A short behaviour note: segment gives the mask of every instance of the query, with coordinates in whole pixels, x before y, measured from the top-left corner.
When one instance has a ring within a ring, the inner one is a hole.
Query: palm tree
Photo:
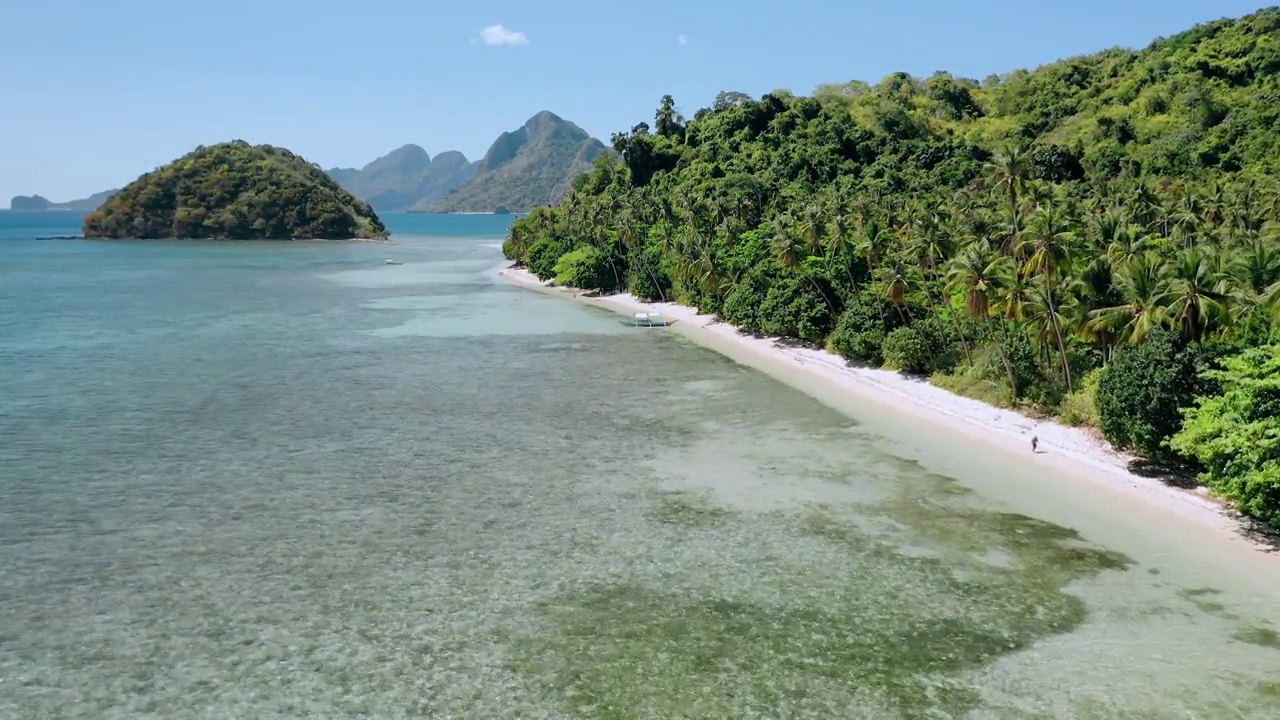
[[[1135,225],[1130,225],[1118,230],[1106,248],[1106,257],[1117,266],[1125,264],[1132,258],[1143,255],[1153,244],[1153,239],[1142,227]]]
[[[868,217],[859,225],[859,245],[867,264],[869,272],[874,273],[882,259],[887,253],[892,243],[892,236],[876,217]]]
[[[946,287],[949,293],[963,293],[968,317],[973,320],[980,320],[988,325],[989,331],[992,318],[990,312],[991,294],[999,288],[1003,280],[1016,272],[1011,259],[998,253],[983,243],[974,243],[953,258],[948,265],[946,276]],[[1015,376],[1005,350],[1003,343],[998,343],[1000,356],[1007,373],[1011,391],[1016,399],[1019,393]]]
[[[897,311],[901,320],[906,324],[909,320],[908,316],[903,309],[906,298],[906,294],[911,285],[910,272],[907,263],[903,261],[901,257],[895,254],[890,256],[872,272],[875,283],[880,292]]]
[[[1171,300],[1169,277],[1169,266],[1158,256],[1153,253],[1146,253],[1129,259],[1116,276],[1116,284],[1123,298],[1122,304],[1095,310],[1089,313],[1090,320],[1086,327],[1090,332],[1106,332],[1121,342],[1141,343],[1151,332],[1168,324],[1168,306]]]
[[[1021,232],[1020,199],[1030,182],[1031,170],[1029,158],[1020,146],[1011,146],[996,154],[985,166],[994,193],[1003,195],[1006,199],[1010,217],[1010,237],[1015,237]]]
[[[615,280],[614,290],[619,292],[623,287],[621,277],[614,260],[614,237],[610,232],[608,225],[611,209],[606,201],[586,208],[584,219],[591,232],[590,240],[594,240],[595,246],[599,252],[603,253],[610,267]]]
[[[836,208],[826,226],[827,232],[823,239],[827,257],[840,263],[843,267],[849,283],[849,291],[853,291],[857,284],[852,274],[849,255],[853,247],[851,236],[854,220],[853,216],[842,208]]]
[[[641,231],[643,221],[642,216],[644,209],[635,197],[623,201],[623,211],[620,216],[619,238],[630,253],[634,251],[636,247],[646,245],[647,233]],[[646,262],[641,258],[640,262],[644,264],[645,270],[658,293],[661,301],[666,302],[665,294],[656,276]]]
[[[1168,310],[1173,321],[1177,322],[1184,338],[1190,341],[1198,341],[1217,323],[1225,318],[1227,296],[1223,291],[1223,285],[1210,260],[1197,249],[1181,251],[1171,267],[1169,289],[1170,302]]]
[[[1193,191],[1189,189],[1183,192],[1179,199],[1174,215],[1174,236],[1182,240],[1184,247],[1189,249],[1192,245],[1192,239],[1196,235],[1201,223],[1201,218],[1204,212],[1203,205],[1200,197]]]
[[[827,233],[826,226],[827,222],[826,213],[822,207],[816,203],[811,203],[804,207],[796,225],[796,230],[804,242],[809,253],[817,255],[821,255],[823,248],[822,242]]]
[[[774,221],[771,243],[775,258],[782,267],[791,270],[801,270],[809,245],[805,236],[805,225],[796,222],[792,215],[784,213]],[[801,272],[809,281],[834,315],[837,311],[836,306],[814,277],[811,272]]]
[[[1060,271],[1066,267],[1069,261],[1069,247],[1073,236],[1069,226],[1059,207],[1055,204],[1039,207],[1027,229],[1028,241],[1031,251],[1024,267],[1024,273],[1030,277],[1040,277],[1043,287],[1040,297],[1048,303],[1047,316],[1053,325],[1053,332],[1060,352],[1065,382],[1070,393],[1073,389],[1070,365],[1066,353],[1060,315],[1054,307],[1054,294],[1051,289]]]
[[[1273,236],[1266,240],[1255,239],[1232,256],[1229,271],[1234,284],[1233,299],[1241,310],[1247,311],[1267,304],[1267,294],[1275,283],[1280,282],[1280,247],[1277,243],[1277,239]]]
[[[1025,310],[1025,321],[1033,337],[1042,350],[1042,357],[1048,361],[1055,340],[1061,337],[1061,329],[1070,319],[1068,312],[1075,300],[1075,285],[1078,281],[1069,276],[1059,276],[1051,285],[1040,281],[1030,286],[1031,290]],[[1058,346],[1064,367],[1069,364],[1065,354],[1065,348]],[[1073,391],[1068,383],[1068,392]]]

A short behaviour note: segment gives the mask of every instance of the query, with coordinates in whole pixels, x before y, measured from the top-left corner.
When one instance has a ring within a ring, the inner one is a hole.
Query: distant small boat
[[[665,327],[675,324],[675,320],[666,318],[659,313],[654,313],[640,312],[634,314],[631,319],[622,321],[625,325],[637,327]]]
[[[400,265],[404,264],[403,261],[392,259],[386,259],[383,264],[390,265]]]

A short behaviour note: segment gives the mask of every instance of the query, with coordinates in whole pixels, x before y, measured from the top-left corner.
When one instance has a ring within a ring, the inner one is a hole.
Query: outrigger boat
[[[622,321],[625,325],[637,327],[666,327],[674,324],[676,320],[666,318],[659,313],[638,312],[634,314],[631,319]]]

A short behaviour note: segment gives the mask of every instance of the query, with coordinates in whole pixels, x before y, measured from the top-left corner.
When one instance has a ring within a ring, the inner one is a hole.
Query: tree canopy
[[[387,230],[369,205],[355,198],[317,167],[287,150],[266,145],[253,146],[241,140],[198,148],[184,157],[144,175],[118,192],[83,220],[86,237],[130,238],[293,239],[341,239],[382,237]]]
[[[1097,419],[1095,393],[1143,381],[1141,367],[1174,352],[1182,363],[1156,388],[1119,394],[1100,423],[1114,442],[1155,453],[1180,426],[1177,412],[1205,387],[1196,374],[1218,359],[1275,340],[1280,293],[1280,9],[1270,8],[1241,19],[1209,23],[1135,51],[1114,49],[978,82],[940,72],[923,79],[896,72],[874,85],[858,82],[820,87],[808,98],[777,90],[758,99],[728,91],[688,119],[664,96],[653,120],[612,136],[617,157],[600,157],[558,206],[539,208],[512,226],[505,252],[544,279],[574,267],[573,277],[606,292],[628,290],[646,299],[673,299],[719,315],[742,329],[820,341],[848,358],[932,374],[937,384],[994,402]],[[1173,418],[1123,417],[1152,393]],[[1155,338],[1163,343],[1161,352],[1129,353]]]

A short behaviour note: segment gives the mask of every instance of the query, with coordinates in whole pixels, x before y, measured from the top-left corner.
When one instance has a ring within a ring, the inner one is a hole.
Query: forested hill
[[[368,203],[356,199],[316,166],[285,149],[236,141],[199,148],[171,163],[144,175],[125,187],[84,219],[84,234],[88,237],[130,238],[297,239],[342,239],[383,237],[387,231]]]
[[[603,157],[557,208],[540,208],[513,225],[505,252],[543,278],[606,292],[625,289],[648,299],[674,299],[713,312],[744,330],[821,342],[847,358],[930,375],[937,384],[997,403],[1026,406],[1099,427],[1112,442],[1165,464],[1188,463],[1213,489],[1249,514],[1280,527],[1280,355],[1276,313],[1280,282],[1280,10],[1271,7],[1239,20],[1215,21],[1135,51],[1115,49],[978,81],[937,73],[925,80],[895,73],[874,85],[858,82],[820,87],[809,98],[778,91],[757,99],[726,91],[687,121],[665,97],[653,121],[612,137],[622,161]]]

